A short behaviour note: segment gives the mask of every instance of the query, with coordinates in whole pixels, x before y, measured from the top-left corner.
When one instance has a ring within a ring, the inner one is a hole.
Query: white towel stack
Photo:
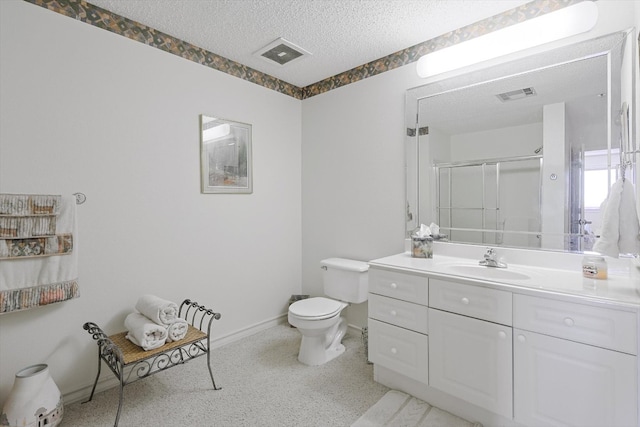
[[[175,303],[165,300],[153,295],[144,295],[138,299],[135,307],[137,311],[129,314],[125,320],[125,326],[128,332],[126,336],[130,341],[146,350],[151,350],[162,346],[167,342],[178,341],[184,338],[188,330],[188,323],[184,320],[178,317],[178,307]]]

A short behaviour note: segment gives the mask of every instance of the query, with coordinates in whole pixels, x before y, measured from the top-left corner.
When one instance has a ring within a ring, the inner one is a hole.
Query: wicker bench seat
[[[220,319],[221,315],[187,298],[180,306],[178,316],[189,323],[187,333],[182,340],[166,343],[161,347],[146,351],[125,338],[128,332],[123,332],[107,336],[98,325],[92,322],[85,323],[83,327],[98,344],[98,370],[90,396],[83,404],[92,400],[101,371],[102,361],[107,365],[120,382],[120,389],[119,404],[114,425],[117,427],[121,413],[123,402],[124,386],[138,380],[181,364],[200,356],[207,355],[207,365],[214,390],[221,390],[216,385],[210,366],[210,344],[209,340],[211,327],[213,320]]]
[[[127,332],[120,333],[107,337],[122,351],[124,366],[147,359],[151,358],[161,353],[165,353],[179,347],[183,347],[200,341],[206,338],[207,334],[194,327],[189,325],[185,338],[179,341],[169,342],[158,348],[146,351],[126,338]]]

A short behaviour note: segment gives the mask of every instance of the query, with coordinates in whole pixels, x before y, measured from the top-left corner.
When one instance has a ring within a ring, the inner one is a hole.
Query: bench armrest
[[[96,340],[99,347],[99,355],[107,364],[112,371],[120,378],[124,364],[124,358],[120,349],[104,332],[98,325],[92,322],[87,322],[82,326],[90,335],[91,333],[93,339]]]
[[[185,299],[182,303],[179,308],[178,316],[186,321],[193,326],[206,333],[210,339],[210,331],[213,320],[218,320],[221,318],[221,314],[214,311],[189,299]]]

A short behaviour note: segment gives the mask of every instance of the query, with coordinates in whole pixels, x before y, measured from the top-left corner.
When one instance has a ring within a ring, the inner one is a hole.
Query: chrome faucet
[[[479,260],[479,265],[488,267],[501,268],[506,268],[507,264],[498,260],[496,251],[492,248],[487,248],[487,252],[484,255],[484,260]]]

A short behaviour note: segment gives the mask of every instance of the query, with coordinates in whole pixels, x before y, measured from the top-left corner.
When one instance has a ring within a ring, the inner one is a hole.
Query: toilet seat
[[[295,302],[289,308],[289,313],[301,319],[310,320],[320,320],[330,318],[339,314],[341,311],[347,304],[342,302],[322,297],[314,297]]]

